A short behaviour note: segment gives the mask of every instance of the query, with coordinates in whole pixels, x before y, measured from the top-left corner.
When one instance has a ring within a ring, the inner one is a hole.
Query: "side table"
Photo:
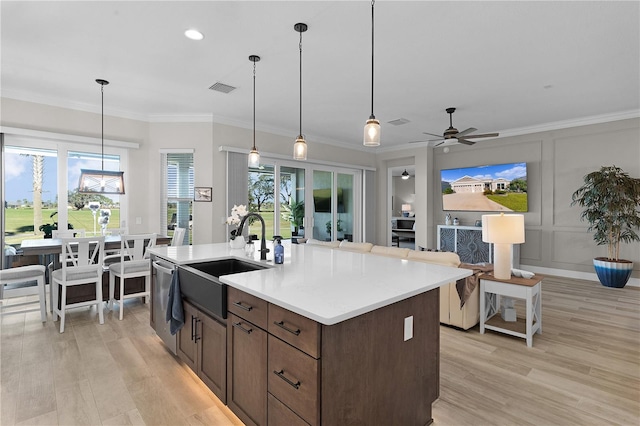
[[[493,275],[483,273],[480,277],[480,333],[484,335],[485,329],[493,330],[526,339],[528,347],[532,347],[533,333],[542,334],[541,304],[541,290],[542,276],[535,275],[530,279],[511,276],[508,280],[496,279]],[[519,318],[514,322],[504,321],[499,314],[500,310],[500,296],[524,299],[526,303],[526,313],[525,318]]]

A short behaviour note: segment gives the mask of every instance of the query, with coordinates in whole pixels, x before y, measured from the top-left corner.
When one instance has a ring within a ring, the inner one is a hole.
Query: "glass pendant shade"
[[[306,160],[307,158],[307,145],[305,140],[303,136],[299,135],[296,140],[294,146],[294,152],[293,156],[294,160]]]
[[[368,119],[364,128],[364,146],[373,147],[380,145],[380,125],[379,120],[373,118]]]
[[[256,148],[254,147],[250,152],[248,156],[248,167],[253,168],[258,168],[260,163],[260,156]]]
[[[116,194],[120,195],[125,193],[124,185],[123,172],[121,171],[112,171],[94,170],[82,169],[81,172],[78,188],[78,193],[93,194]]]

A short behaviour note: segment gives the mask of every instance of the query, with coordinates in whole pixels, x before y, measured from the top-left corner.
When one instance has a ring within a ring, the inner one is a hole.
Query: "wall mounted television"
[[[332,194],[331,189],[313,189],[314,207],[314,211],[317,213],[331,213]],[[341,213],[344,212],[343,188],[337,188],[337,206],[338,210],[337,213]]]
[[[523,162],[518,163],[498,164],[452,169],[441,170],[440,175],[443,205],[443,211],[477,211],[490,212],[494,211],[513,212],[528,212],[527,187],[527,164]]]

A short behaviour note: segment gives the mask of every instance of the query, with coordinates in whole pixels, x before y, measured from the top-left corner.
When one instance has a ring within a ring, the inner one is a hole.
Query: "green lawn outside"
[[[274,211],[263,211],[258,213],[264,218],[265,224],[265,237],[267,240],[271,240],[273,236],[274,232]],[[280,235],[285,239],[291,239],[291,229],[290,222],[280,217]],[[259,220],[256,220],[249,228],[249,234],[257,234],[259,239],[261,235],[261,224]]]
[[[504,195],[487,195],[487,198],[510,209],[514,211],[528,211],[527,197],[527,193],[508,193]]]
[[[33,223],[33,208],[21,208],[19,209],[5,209],[5,244],[15,245],[26,239],[43,239],[43,233],[34,234]],[[84,229],[89,234],[93,233],[94,227],[93,213],[89,210],[68,210],[68,222],[72,224],[74,229]],[[119,209],[111,209],[111,215],[108,228],[118,228],[120,223]],[[43,224],[57,222],[57,215],[50,219],[51,214],[57,211],[57,209],[42,209]],[[96,218],[96,231],[100,232],[100,226],[97,222],[98,211]]]

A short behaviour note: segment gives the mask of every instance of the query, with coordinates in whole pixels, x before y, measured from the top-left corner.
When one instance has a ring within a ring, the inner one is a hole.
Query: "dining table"
[[[60,267],[59,256],[62,252],[62,239],[58,238],[49,238],[47,239],[31,239],[22,241],[20,251],[22,256],[38,256],[40,263],[47,267],[47,275],[51,274],[48,265],[52,265],[52,269],[57,269]],[[87,300],[95,299],[95,286],[91,284],[84,284],[71,287],[67,290],[67,304],[71,304]],[[107,235],[105,238],[105,252],[121,250],[121,235]],[[125,294],[140,292],[145,286],[144,278],[132,278],[127,281],[127,286],[125,289]],[[103,299],[107,302],[109,293],[108,289],[109,281],[109,274],[108,269],[103,272]],[[164,246],[171,244],[171,237],[162,235],[157,235],[156,240],[156,246]],[[50,277],[46,280],[50,284],[49,301],[55,300],[52,297],[54,289]],[[117,277],[116,282],[115,294],[118,295],[120,282]],[[49,309],[51,312],[52,308],[50,301]]]

